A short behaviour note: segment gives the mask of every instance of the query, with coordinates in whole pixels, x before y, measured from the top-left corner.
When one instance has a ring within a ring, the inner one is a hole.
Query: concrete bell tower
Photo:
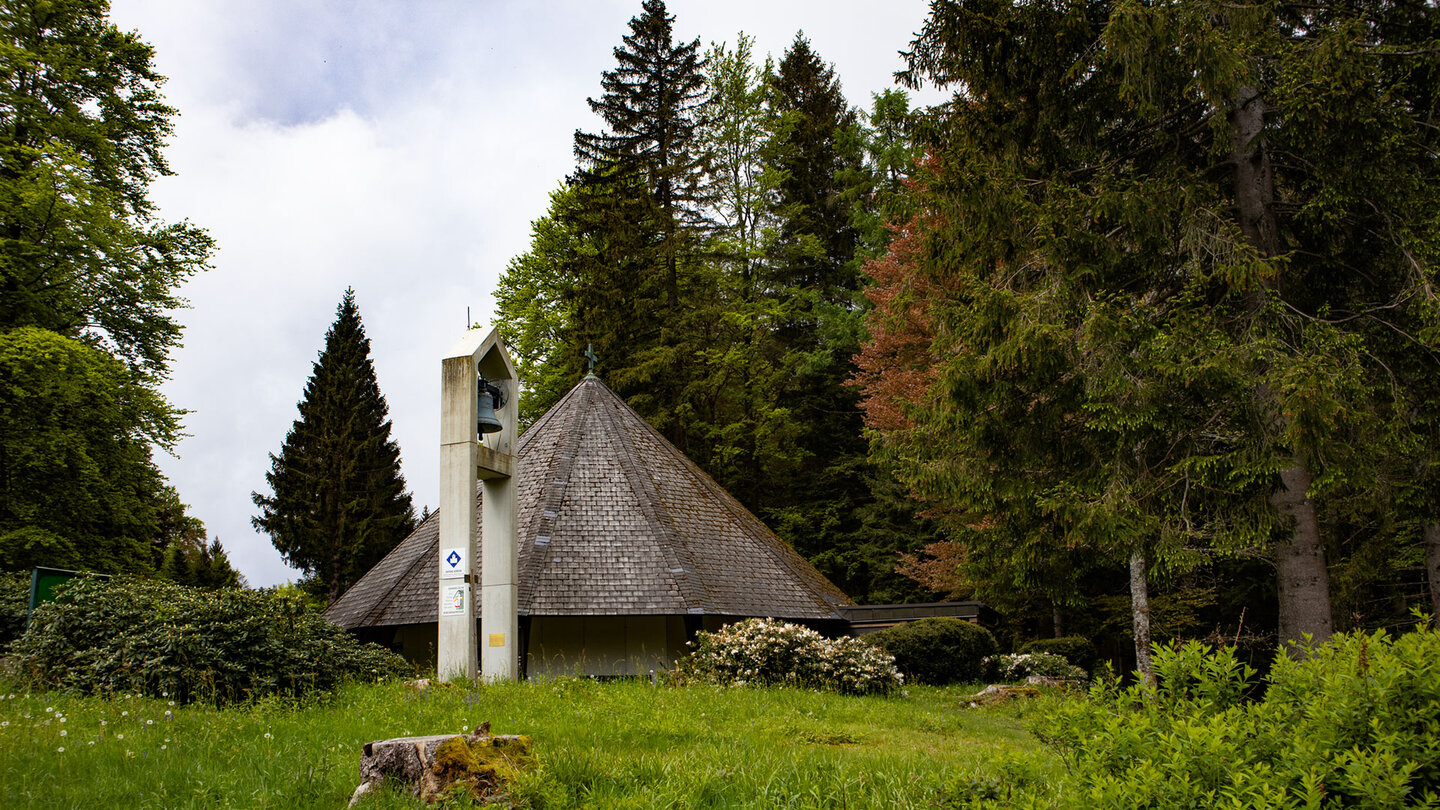
[[[476,677],[479,657],[479,674],[488,682],[518,679],[518,582],[516,490],[519,388],[514,366],[496,328],[471,330],[442,358],[441,431],[441,493],[439,509],[439,595],[437,675],[440,680]],[[478,399],[485,384],[499,391],[500,403],[482,434],[477,426]],[[478,545],[474,506],[477,485],[483,485],[480,541]],[[477,635],[475,608],[478,599],[481,617]],[[477,574],[475,563],[477,544],[482,562]]]

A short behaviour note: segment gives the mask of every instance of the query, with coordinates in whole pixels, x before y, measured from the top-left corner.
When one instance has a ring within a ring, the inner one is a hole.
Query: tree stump
[[[432,803],[462,790],[481,802],[493,797],[522,771],[536,765],[532,739],[527,735],[490,735],[488,721],[468,735],[447,734],[396,738],[371,742],[364,745],[359,767],[361,780],[349,804],[353,807],[388,777],[409,785],[412,793],[427,802]]]
[[[989,685],[979,692],[964,699],[971,708],[1009,702],[1017,699],[1038,697],[1041,693],[1033,686]]]

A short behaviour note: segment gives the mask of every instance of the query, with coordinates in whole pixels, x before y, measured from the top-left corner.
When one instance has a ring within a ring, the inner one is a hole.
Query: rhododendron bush
[[[890,694],[900,687],[902,680],[891,656],[855,638],[827,639],[811,629],[770,619],[747,619],[716,631],[699,633],[692,653],[680,663],[682,672],[701,679],[734,686],[759,685],[790,685],[859,695]]]

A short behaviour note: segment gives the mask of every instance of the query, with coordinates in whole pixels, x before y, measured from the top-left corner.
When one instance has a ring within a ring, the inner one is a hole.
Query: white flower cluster
[[[874,646],[853,638],[827,639],[811,629],[770,619],[748,619],[728,626],[714,633],[701,632],[684,667],[690,673],[706,680],[733,685],[789,685],[827,689],[847,694],[888,694],[898,689],[902,680],[892,657]]]
[[[1064,657],[1049,653],[1026,653],[1024,654],[1005,654],[985,657],[983,664],[988,677],[1002,681],[1019,681],[1033,675],[1050,678],[1059,678],[1075,680],[1085,680],[1089,676],[1084,670],[1069,663]]]

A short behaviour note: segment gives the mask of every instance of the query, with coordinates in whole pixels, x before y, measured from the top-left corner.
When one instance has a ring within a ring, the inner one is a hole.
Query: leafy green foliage
[[[642,13],[631,19],[623,45],[614,49],[617,67],[602,74],[601,84],[605,91],[600,99],[588,99],[589,105],[606,123],[610,131],[597,134],[575,132],[575,154],[583,169],[581,182],[607,182],[613,175],[629,178],[638,175],[665,216],[659,226],[673,260],[675,235],[682,221],[693,219],[700,175],[696,135],[700,122],[699,110],[705,99],[704,65],[698,53],[699,38],[688,43],[674,43],[672,29],[674,19],[667,11],[663,0],[643,0]]]
[[[18,570],[40,565],[108,573],[120,571],[147,572],[155,570],[152,548],[161,538],[162,507],[174,498],[151,459],[150,442],[172,440],[176,428],[171,411],[151,388],[137,382],[118,359],[87,343],[36,327],[19,327],[0,332],[0,494],[0,568]]]
[[[1099,654],[1095,644],[1086,638],[1078,636],[1056,638],[1039,639],[1028,642],[1021,648],[1020,653],[1042,653],[1055,655],[1088,672],[1093,671]]]
[[[988,629],[956,618],[936,617],[901,624],[861,637],[894,657],[896,667],[911,682],[935,685],[978,682],[983,674],[983,660],[999,651],[997,642]]]
[[[908,101],[900,91],[878,97],[867,127],[848,105],[834,70],[799,36],[780,63],[755,60],[752,39],[741,34],[731,46],[716,44],[698,61],[691,44],[677,43],[662,2],[645,2],[601,82],[606,95],[590,102],[607,124],[605,133],[576,133],[577,172],[533,226],[530,250],[513,260],[497,288],[497,303],[527,391],[522,422],[531,423],[585,374],[584,350],[592,344],[600,359],[596,373],[636,411],[853,598],[863,602],[923,601],[931,595],[894,571],[898,556],[937,538],[888,470],[866,462],[851,361],[862,335],[859,256],[889,239],[881,218],[905,207],[900,195],[914,148]],[[709,85],[701,109],[691,94]]]
[[[415,522],[411,499],[399,468],[399,448],[390,436],[387,404],[378,387],[369,344],[351,290],[347,289],[298,407],[300,413],[266,476],[273,495],[252,494],[261,514],[251,520],[256,528],[267,533],[288,562],[319,578],[332,602],[413,530]]]
[[[377,645],[361,644],[339,627],[283,598],[264,591],[189,588],[162,581],[81,579],[59,588],[54,601],[38,607],[26,632],[11,648],[10,674],[26,681],[31,687],[110,695],[130,693],[188,701],[227,702],[276,694],[299,695],[331,688],[348,679],[374,680],[410,671],[403,659]]]
[[[180,284],[206,265],[214,243],[193,225],[157,223],[147,192],[150,181],[170,173],[161,152],[175,114],[158,92],[164,80],[151,67],[152,49],[134,33],[122,33],[106,19],[106,0],[65,0],[58,2],[12,4],[0,17],[0,76],[0,178],[0,330],[29,326],[95,342],[124,362],[152,387],[165,374],[169,351],[179,343],[181,328],[169,313],[184,302],[175,293]]]
[[[179,436],[179,412],[158,392],[182,331],[172,312],[184,304],[177,287],[205,267],[215,246],[205,232],[189,224],[160,222],[147,195],[150,182],[170,173],[161,151],[175,114],[158,92],[164,80],[152,67],[153,50],[134,33],[122,33],[108,21],[105,0],[9,3],[0,14],[0,220],[0,448],[0,569],[53,565],[99,571],[153,571],[167,542],[159,515],[175,497],[150,460],[151,444],[170,450]]]
[[[22,634],[27,620],[31,581],[31,575],[24,572],[0,572],[0,654],[4,651],[5,647]]]
[[[1431,807],[1440,797],[1440,633],[1422,625],[1412,632],[1394,637],[1384,632],[1343,634],[1307,651],[1304,662],[1283,655],[1274,663],[1263,698],[1252,700],[1254,671],[1238,662],[1228,649],[1210,650],[1195,642],[1157,647],[1154,663],[1159,685],[1153,693],[1141,685],[1120,690],[1113,682],[1094,686],[1088,699],[1070,699],[1050,704],[1033,730],[1068,762],[1073,777],[1058,792],[1057,807],[1139,807],[1212,805],[1218,797],[1237,807]]]
[[[519,420],[523,432],[565,395],[575,382],[576,372],[582,367],[579,354],[570,350],[569,339],[575,316],[575,279],[570,270],[587,250],[584,237],[575,230],[571,213],[581,191],[564,186],[551,193],[550,207],[545,216],[532,222],[531,249],[512,259],[501,276],[495,292],[497,318],[524,389]]]
[[[873,646],[851,637],[827,639],[810,629],[769,619],[745,619],[713,633],[701,631],[693,645],[696,649],[679,663],[682,673],[704,680],[735,686],[755,685],[760,686],[784,685],[816,688],[856,695],[885,695],[898,690],[902,680],[892,657]]]
[[[935,5],[909,56],[908,83],[954,87],[953,100],[923,116],[930,149],[908,222],[877,269],[869,342],[861,359],[874,454],[942,519],[973,593],[992,602],[1041,594],[1060,612],[1086,600],[1085,579],[1116,569],[1129,553],[1151,565],[1145,581],[1160,587],[1227,556],[1267,555],[1277,563],[1278,625],[1283,638],[1330,631],[1326,554],[1352,552],[1357,536],[1393,549],[1428,517],[1409,511],[1409,527],[1383,528],[1394,490],[1413,492],[1415,469],[1428,469],[1428,407],[1436,374],[1436,323],[1434,196],[1437,186],[1434,127],[1433,41],[1440,16],[1433,6],[1173,3],[1008,3],[978,0]],[[1271,613],[1258,601],[1223,617],[1226,626]]]

